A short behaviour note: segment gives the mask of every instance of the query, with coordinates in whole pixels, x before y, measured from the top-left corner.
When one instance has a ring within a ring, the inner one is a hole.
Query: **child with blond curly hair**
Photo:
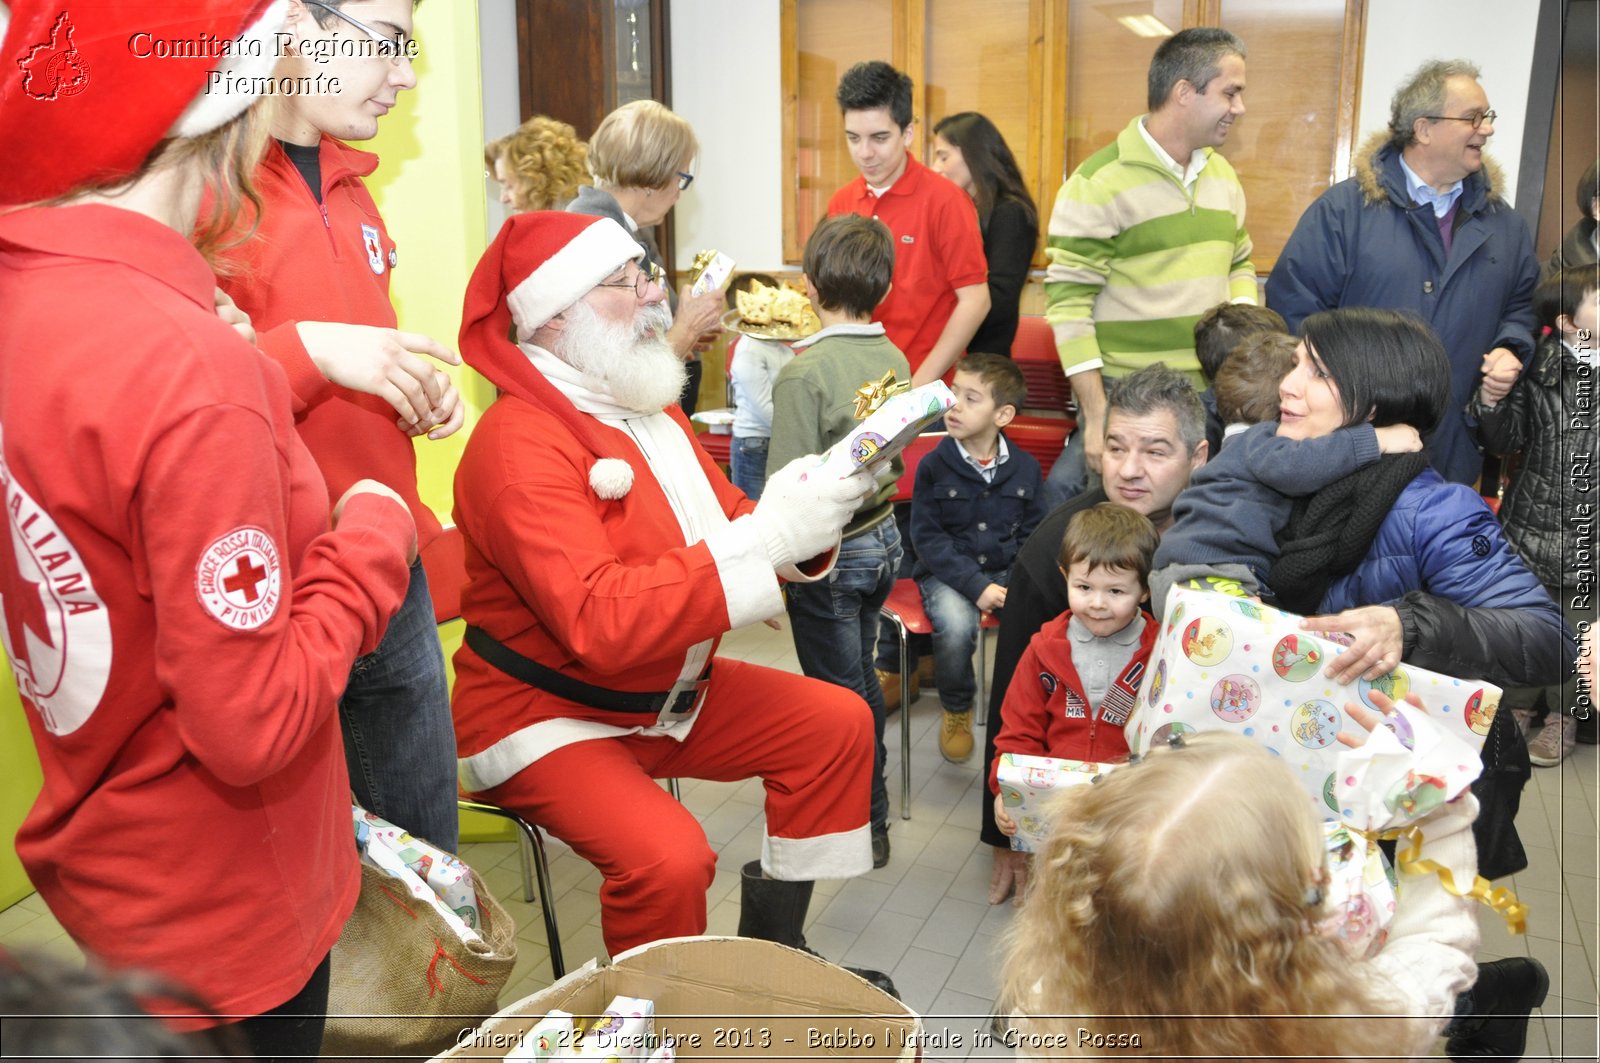
[[[1013,1038],[1025,1054],[1058,1058],[1105,1054],[1186,1058],[1409,1058],[1429,1054],[1434,1039],[1456,1011],[1457,995],[1473,983],[1478,929],[1469,901],[1450,894],[1435,874],[1402,875],[1397,909],[1384,946],[1369,959],[1353,958],[1327,929],[1325,837],[1297,780],[1267,749],[1237,735],[1190,734],[1059,798],[1052,832],[1040,852],[1026,903],[1007,933],[1003,1002],[1018,1010]],[[1421,820],[1423,856],[1453,868],[1476,869],[1471,829],[1477,801],[1468,790]],[[1349,705],[1346,712],[1369,728],[1377,717]]]

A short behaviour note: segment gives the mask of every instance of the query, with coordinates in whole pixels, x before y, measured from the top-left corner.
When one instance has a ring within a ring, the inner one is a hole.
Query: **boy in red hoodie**
[[[400,493],[414,519],[423,549],[442,529],[418,495],[413,435],[443,438],[460,426],[464,409],[450,380],[424,356],[456,364],[457,356],[427,336],[399,331],[389,297],[390,275],[401,260],[362,178],[376,170],[378,158],[343,143],[371,139],[400,92],[415,87],[412,0],[291,0],[275,76],[325,88],[279,98],[272,119],[273,142],[251,178],[263,202],[256,233],[225,256],[220,284],[257,328],[259,348],[283,368],[293,393],[296,430],[312,453],[334,499],[360,478],[374,478]],[[340,703],[340,720],[352,788],[364,807],[452,852],[458,847],[455,754],[447,680],[426,578],[421,563],[413,565],[406,600],[377,649],[356,661]]]
[[[1072,517],[1058,559],[1068,589],[1068,610],[1039,629],[1020,658],[1002,708],[1004,725],[996,740],[997,752],[1097,762],[1120,761],[1129,755],[1123,727],[1134,706],[1142,676],[1160,627],[1139,610],[1148,597],[1147,580],[1159,537],[1149,519],[1134,510],[1105,501]],[[996,826],[1009,837],[1019,829],[996,796]],[[998,756],[989,783],[998,796]]]

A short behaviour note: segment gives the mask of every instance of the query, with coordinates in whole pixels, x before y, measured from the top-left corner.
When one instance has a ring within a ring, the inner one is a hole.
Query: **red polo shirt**
[[[872,317],[883,324],[889,339],[904,353],[915,372],[943,332],[956,303],[955,289],[987,283],[987,267],[974,203],[960,188],[908,156],[905,172],[881,196],[873,193],[860,175],[833,195],[828,206],[829,217],[850,212],[883,220],[895,238],[895,263],[892,289]]]

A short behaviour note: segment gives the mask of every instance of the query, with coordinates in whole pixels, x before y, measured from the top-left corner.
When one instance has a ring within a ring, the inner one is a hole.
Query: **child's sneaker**
[[[1535,710],[1528,708],[1515,708],[1511,712],[1521,734],[1526,738],[1533,730]]]
[[[964,763],[972,754],[974,747],[971,710],[960,712],[953,712],[946,710],[943,714],[943,720],[939,740],[939,747],[942,755],[949,763]]]
[[[1576,737],[1576,719],[1568,714],[1552,711],[1547,717],[1545,725],[1533,739],[1528,742],[1529,759],[1535,765],[1547,767],[1556,766],[1573,750]]]

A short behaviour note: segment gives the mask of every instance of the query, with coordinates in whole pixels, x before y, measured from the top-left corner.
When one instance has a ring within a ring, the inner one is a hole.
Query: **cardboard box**
[[[1376,688],[1397,702],[1409,692],[1417,693],[1433,719],[1480,751],[1501,698],[1501,689],[1487,682],[1453,678],[1405,664],[1373,682],[1334,684],[1324,675],[1328,660],[1346,651],[1339,643],[1300,631],[1301,617],[1246,599],[1174,586],[1169,596],[1163,623],[1136,706],[1125,730],[1131,753],[1142,753],[1176,733],[1225,729],[1248,737],[1277,753],[1301,781],[1320,819],[1351,814],[1337,805],[1334,789],[1338,731],[1360,728],[1344,718],[1346,702],[1374,707],[1369,694]]]
[[[1013,851],[1036,852],[1049,834],[1050,822],[1045,809],[1053,795],[1069,787],[1091,783],[1101,774],[1112,769],[1114,765],[1047,757],[1002,753],[999,758],[997,777],[999,792],[1008,813],[1018,823],[1018,832],[1010,838]]]
[[[623,953],[607,966],[593,961],[545,989],[501,1010],[476,1029],[464,1029],[455,1047],[435,1060],[503,1060],[520,1042],[521,1036],[554,1008],[591,1020],[617,995],[647,998],[655,1003],[654,1030],[664,1043],[672,1043],[677,1060],[835,1058],[916,1061],[925,1040],[920,1019],[903,1004],[843,969],[807,953],[765,941],[725,936],[666,939]]]

